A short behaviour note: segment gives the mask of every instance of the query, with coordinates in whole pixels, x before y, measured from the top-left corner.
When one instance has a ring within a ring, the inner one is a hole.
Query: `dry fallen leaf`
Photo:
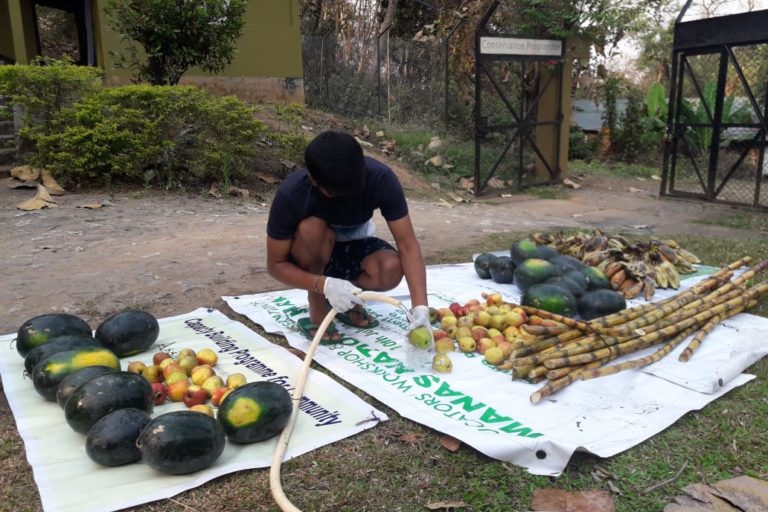
[[[247,198],[246,199],[250,197],[250,193],[247,189],[239,188],[233,186],[229,188],[228,193],[229,195],[236,196],[243,198]]]
[[[545,489],[535,489],[531,509],[535,511],[558,512],[615,512],[615,507],[609,494],[602,490],[580,491],[574,493],[558,489],[549,488]]]
[[[440,155],[436,155],[428,159],[425,163],[425,165],[430,165],[435,167],[439,167],[443,165],[444,161],[442,156]]]
[[[208,194],[212,196],[217,198],[221,198],[222,197],[217,185],[216,184],[212,184],[208,192]]]
[[[430,141],[427,146],[427,150],[432,150],[437,149],[441,147],[443,143],[441,139],[438,137],[433,137]]]
[[[9,185],[9,188],[15,189],[24,188],[37,188],[38,182],[34,180],[20,181],[13,180]]]
[[[37,180],[40,176],[40,170],[29,165],[22,165],[11,169],[10,173],[11,177],[24,181]]]
[[[489,180],[488,179],[487,185],[491,188],[498,189],[505,188],[506,186],[505,182],[498,178],[494,177]]]
[[[571,180],[567,178],[563,180],[563,184],[570,187],[574,189],[579,189],[583,185],[578,184]]]
[[[717,482],[711,485],[716,489],[718,495],[733,504],[746,510],[768,510],[768,482],[764,480],[759,479],[745,475],[730,479]]]
[[[634,193],[638,193],[645,192],[645,190],[634,187],[629,187],[628,190],[629,192]]]
[[[56,181],[47,169],[42,169],[42,183],[48,190],[52,195],[62,195],[66,192]]]
[[[23,202],[17,205],[17,208],[27,211],[36,210],[48,207],[53,207],[57,205],[57,201],[54,200],[43,185],[39,184],[37,186],[37,192],[34,198]]]
[[[474,178],[471,178],[461,177],[458,183],[459,187],[465,190],[472,190],[474,187]]]
[[[257,172],[256,177],[262,181],[269,184],[274,184],[280,181],[277,178]]]
[[[43,184],[38,184],[37,191],[35,198],[38,198],[50,203],[57,203],[57,201],[52,198],[47,188]]]
[[[457,508],[465,508],[469,505],[462,501],[439,501],[437,502],[432,502],[425,505],[427,509],[432,510],[446,509]]]
[[[398,439],[403,442],[410,444],[417,444],[422,441],[423,436],[419,434],[413,433],[407,433],[399,436]]]
[[[449,435],[445,435],[440,438],[440,443],[443,447],[451,452],[457,452],[461,445],[461,441]]]
[[[57,206],[53,203],[48,202],[36,197],[18,204],[16,207],[21,210],[28,211],[39,210],[48,207],[53,207]]]

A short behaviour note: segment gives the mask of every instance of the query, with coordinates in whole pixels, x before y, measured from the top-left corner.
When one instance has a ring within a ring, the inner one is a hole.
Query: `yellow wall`
[[[182,83],[192,83],[220,93],[234,94],[247,101],[275,100],[289,102],[303,102],[301,42],[299,24],[299,0],[258,0],[249,2],[245,15],[245,23],[242,36],[237,40],[237,50],[233,62],[219,75],[210,75],[198,69],[190,69],[182,79]],[[0,52],[23,64],[28,63],[36,54],[33,19],[30,0],[0,0]],[[131,70],[112,70],[113,62],[108,52],[123,50],[119,35],[108,29],[104,9],[109,0],[93,0],[93,10],[95,57],[96,64],[104,68],[106,83],[111,85],[129,83],[131,78]]]
[[[14,55],[13,35],[11,29],[10,14],[7,0],[0,0],[0,55],[13,59]]]
[[[0,0],[0,26],[3,30],[0,39],[0,52],[21,64],[27,64],[33,59],[37,52],[34,31],[34,20],[31,1],[26,0]],[[7,21],[2,17],[7,16]]]
[[[245,24],[242,35],[237,42],[237,51],[233,61],[218,77],[298,78],[302,76],[301,45],[299,25],[298,0],[259,0],[249,2],[245,15]],[[105,68],[107,77],[120,81],[124,77],[129,77],[129,72],[111,69],[112,63],[108,51],[121,49],[120,40],[117,34],[107,29],[103,10],[106,0],[97,0],[100,12],[94,13],[97,36],[96,47],[97,63]],[[207,73],[192,69],[185,76],[192,77],[209,77]]]

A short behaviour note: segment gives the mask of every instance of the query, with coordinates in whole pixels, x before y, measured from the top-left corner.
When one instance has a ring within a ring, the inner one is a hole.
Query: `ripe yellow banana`
[[[680,248],[676,251],[679,258],[682,259],[691,264],[700,264],[701,260],[697,256],[690,252],[684,249]]]

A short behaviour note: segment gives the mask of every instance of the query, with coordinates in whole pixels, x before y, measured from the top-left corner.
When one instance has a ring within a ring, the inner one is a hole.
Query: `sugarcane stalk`
[[[555,393],[558,391],[579,380],[579,370],[570,373],[564,377],[553,381],[549,381],[546,385],[534,392],[530,397],[530,401],[534,404],[538,403],[542,399]]]
[[[550,312],[546,310],[529,306],[521,305],[520,307],[529,315],[535,315],[539,317],[556,321],[564,324],[571,328],[580,330],[581,331],[588,331],[589,327],[588,323],[580,320],[575,319],[565,316]]]
[[[658,361],[668,354],[690,335],[698,329],[695,325],[680,332],[664,344],[663,347],[652,354],[641,358],[595,369],[585,369],[580,375],[580,380],[587,380],[595,378],[615,374],[630,369],[634,369],[643,367]]]
[[[647,313],[670,304],[687,303],[694,299],[690,296],[696,296],[714,287],[722,285],[725,282],[732,276],[733,270],[737,269],[751,261],[751,258],[747,256],[717,271],[690,288],[666,299],[653,303],[649,303],[643,304],[630,308],[602,317],[594,319],[588,323],[591,328],[602,332],[604,329],[631,321]]]
[[[634,333],[640,335],[649,333],[677,323],[687,318],[703,312],[710,311],[715,307],[732,299],[743,297],[746,292],[744,289],[736,289],[709,301],[703,300],[694,302],[677,312],[666,317],[655,323],[634,330]]]
[[[702,327],[699,330],[688,345],[679,356],[678,360],[682,362],[688,362],[694,353],[700,346],[704,339],[717,325],[719,323],[729,317],[724,314],[720,314],[713,317]],[[753,300],[744,308],[739,308],[733,311],[729,316],[733,316],[738,313],[755,306],[757,302]]]
[[[533,343],[529,343],[522,346],[516,346],[513,350],[514,357],[524,357],[575,339],[576,339],[585,335],[581,330],[574,329],[553,337],[546,338],[542,340],[538,340]]]
[[[567,325],[553,326],[531,325],[523,324],[519,327],[529,334],[537,336],[548,336],[546,337],[556,336],[564,333],[570,330],[570,329]]]
[[[713,292],[706,296],[697,298],[691,294],[692,300],[686,303],[682,301],[677,301],[664,306],[655,311],[626,324],[614,327],[608,331],[610,334],[618,336],[626,336],[641,330],[648,332],[648,330],[657,330],[647,326],[654,324],[659,324],[659,326],[668,325],[676,322],[701,311],[704,305],[708,309],[718,304],[743,294],[745,290],[731,286],[727,292],[720,294]]]
[[[550,358],[543,362],[546,367],[550,369],[587,363],[604,357],[613,353],[624,355],[639,349],[648,347],[689,327],[698,325],[707,321],[715,315],[726,314],[736,309],[746,307],[754,298],[768,291],[768,281],[750,289],[748,293],[719,304],[709,309],[703,310],[692,316],[673,324],[622,343],[593,351],[561,358]]]
[[[527,377],[529,379],[536,379],[546,377],[548,370],[543,366],[535,366],[528,372]]]
[[[632,322],[636,322],[650,314],[656,314],[663,309],[673,311],[696,299],[696,296],[690,293],[687,290],[662,301],[654,303],[648,303],[619,311],[610,315],[592,320],[589,324],[594,331],[605,334],[615,335],[616,331],[623,326]]]
[[[573,371],[579,370],[583,371],[595,369],[605,365],[619,356],[611,355],[611,356],[578,366],[563,367],[547,371],[547,378],[550,380],[555,380],[563,377]]]

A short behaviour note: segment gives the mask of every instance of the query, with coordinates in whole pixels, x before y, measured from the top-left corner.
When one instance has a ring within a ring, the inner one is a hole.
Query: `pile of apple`
[[[535,339],[536,335],[526,331],[527,325],[561,326],[559,322],[541,318],[535,315],[528,315],[520,306],[510,303],[504,302],[501,293],[482,294],[484,300],[472,299],[463,304],[453,303],[446,308],[430,309],[431,321],[440,327],[433,329],[436,352],[445,354],[457,350],[466,353],[475,352],[483,355],[485,360],[490,364],[498,366],[508,359],[516,348]]]
[[[133,361],[128,364],[127,370],[141,375],[152,385],[155,406],[163,404],[167,399],[176,402],[183,402],[189,409],[213,416],[211,405],[218,407],[226,395],[234,389],[246,383],[246,377],[241,373],[228,374],[225,381],[221,376],[216,374],[215,366],[218,361],[218,356],[212,349],[206,348],[196,351],[187,348],[180,350],[175,358],[168,352],[157,352],[153,354],[151,366],[139,361]]]

